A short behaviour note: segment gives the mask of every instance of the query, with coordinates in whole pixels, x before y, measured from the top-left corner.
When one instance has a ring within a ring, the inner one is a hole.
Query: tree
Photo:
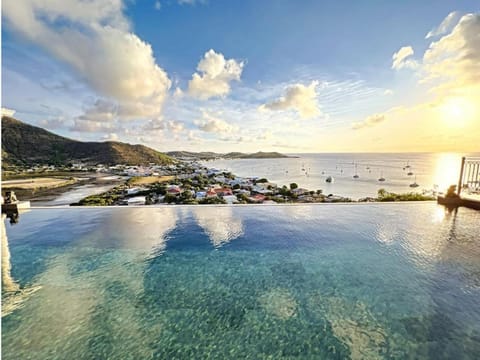
[[[458,195],[456,193],[456,185],[453,185],[449,186],[449,187],[447,191],[446,196],[448,198],[458,197]]]
[[[290,185],[290,189],[293,190],[298,188],[298,185],[295,183],[291,183]]]

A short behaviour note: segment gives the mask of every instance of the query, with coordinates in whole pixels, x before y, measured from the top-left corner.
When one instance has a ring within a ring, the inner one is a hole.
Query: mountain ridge
[[[39,127],[28,124],[9,116],[2,116],[1,122],[2,126],[2,168],[14,165],[26,166],[38,164],[66,165],[73,162],[81,162],[87,164],[98,164],[113,165],[117,164],[134,165],[142,165],[151,163],[160,164],[170,164],[175,162],[176,160],[162,153],[143,145],[137,144],[133,145],[126,143],[113,141],[99,142],[84,142],[64,137]]]
[[[165,153],[172,157],[180,159],[182,158],[184,159],[188,158],[204,160],[210,160],[218,158],[235,159],[264,159],[283,158],[287,158],[292,157],[276,152],[264,152],[260,151],[255,153],[231,152],[227,153],[203,152],[179,151],[171,151]]]

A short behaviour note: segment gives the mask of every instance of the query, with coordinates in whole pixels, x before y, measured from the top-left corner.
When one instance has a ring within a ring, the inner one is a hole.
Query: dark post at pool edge
[[[466,159],[465,156],[462,157],[461,166],[459,178],[457,189],[457,193],[459,197],[460,196],[462,185],[462,181],[464,168],[465,160]]]

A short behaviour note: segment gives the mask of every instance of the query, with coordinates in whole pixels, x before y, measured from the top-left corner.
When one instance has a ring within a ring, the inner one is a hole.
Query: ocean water
[[[462,208],[450,213],[434,203],[346,204],[282,206],[106,208],[36,209],[21,215],[18,224],[2,223],[2,359],[339,359],[479,359],[480,352],[480,212]]]
[[[353,199],[369,196],[375,196],[380,188],[399,193],[437,189],[444,192],[450,185],[458,183],[461,161],[461,156],[480,156],[480,153],[465,154],[447,153],[400,153],[396,154],[368,153],[354,153],[326,154],[291,154],[299,158],[218,160],[202,162],[207,166],[228,170],[239,176],[256,176],[265,178],[280,185],[288,185],[293,182],[310,190],[322,189],[324,194],[334,194],[349,197]],[[334,183],[326,183],[325,179],[331,175],[334,179]],[[415,181],[420,185],[417,189],[408,186]],[[355,170],[355,165],[359,178],[354,180]],[[381,176],[387,180],[383,182],[377,181]],[[409,177],[408,172],[414,173]]]

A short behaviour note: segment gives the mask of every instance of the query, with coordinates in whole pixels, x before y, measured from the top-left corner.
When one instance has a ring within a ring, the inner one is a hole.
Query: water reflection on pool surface
[[[457,213],[450,213],[433,203],[410,204],[205,207],[119,208],[34,210],[21,215],[19,224],[6,226],[7,237],[3,236],[2,251],[2,270],[12,267],[8,279],[2,271],[2,355],[4,359],[65,359],[244,358],[336,358],[341,359],[432,358],[476,359],[480,353],[480,212],[461,208]]]

